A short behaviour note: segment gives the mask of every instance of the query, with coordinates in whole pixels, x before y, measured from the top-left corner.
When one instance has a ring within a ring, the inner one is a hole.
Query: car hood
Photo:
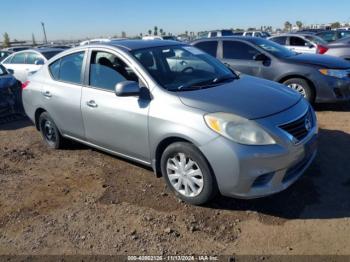
[[[299,54],[294,56],[286,58],[287,60],[292,61],[298,63],[315,65],[320,66],[325,68],[340,69],[349,69],[350,67],[350,62],[347,61],[343,59],[331,56],[326,55],[310,54]]]
[[[205,89],[190,91],[183,91],[177,93],[183,104],[191,107],[200,109],[209,113],[218,112],[223,112],[232,113],[248,119],[256,119],[266,117],[283,111],[298,103],[301,98],[301,95],[283,85],[270,81],[248,76],[241,76],[241,78],[219,86]]]
[[[0,76],[0,89],[2,89],[10,87],[16,84],[16,79],[11,75],[3,75],[5,76]]]

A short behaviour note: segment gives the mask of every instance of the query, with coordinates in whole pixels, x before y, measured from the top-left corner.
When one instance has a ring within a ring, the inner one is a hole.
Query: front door
[[[150,100],[139,96],[119,97],[115,95],[115,85],[120,82],[128,80],[142,82],[128,64],[117,54],[112,51],[100,49],[96,50],[92,49],[89,66],[89,78],[88,85],[83,88],[82,95],[81,106],[85,128],[86,140],[96,145],[115,152],[147,162],[150,162],[150,157],[148,137],[148,115]]]
[[[226,40],[228,41],[222,41],[222,57],[221,62],[228,64],[235,70],[241,73],[254,76],[260,76],[262,68],[262,61],[254,61],[254,56],[260,53],[258,50],[244,42],[238,41]]]

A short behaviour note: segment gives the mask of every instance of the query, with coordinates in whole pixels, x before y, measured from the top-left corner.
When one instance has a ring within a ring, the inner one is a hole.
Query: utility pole
[[[44,38],[45,44],[47,44],[47,38],[45,29],[45,25],[44,22],[41,22],[42,28],[43,28]]]

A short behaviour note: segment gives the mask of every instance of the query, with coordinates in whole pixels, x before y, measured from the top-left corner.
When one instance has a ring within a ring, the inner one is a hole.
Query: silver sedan
[[[301,176],[315,157],[316,151],[317,123],[313,108],[299,94],[280,84],[248,76],[239,76],[216,59],[192,46],[173,41],[131,41],[123,40],[101,45],[83,46],[68,50],[52,58],[42,69],[23,84],[23,100],[25,111],[35,124],[47,145],[52,148],[61,148],[68,138],[151,167],[157,176],[163,176],[168,186],[178,197],[191,204],[204,204],[218,193],[227,196],[241,198],[255,198],[269,195],[284,190]]]

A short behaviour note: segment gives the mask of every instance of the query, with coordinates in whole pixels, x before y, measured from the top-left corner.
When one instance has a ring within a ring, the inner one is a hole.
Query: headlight
[[[327,69],[320,69],[319,72],[324,75],[329,76],[335,77],[338,78],[344,78],[348,77],[349,73],[350,74],[348,70],[343,70]]]
[[[249,120],[232,114],[226,113],[214,113],[212,114],[208,114],[204,116],[205,121],[209,128],[223,136],[229,139],[241,144],[252,145],[268,145],[276,143],[274,139],[265,131],[254,122]]]

